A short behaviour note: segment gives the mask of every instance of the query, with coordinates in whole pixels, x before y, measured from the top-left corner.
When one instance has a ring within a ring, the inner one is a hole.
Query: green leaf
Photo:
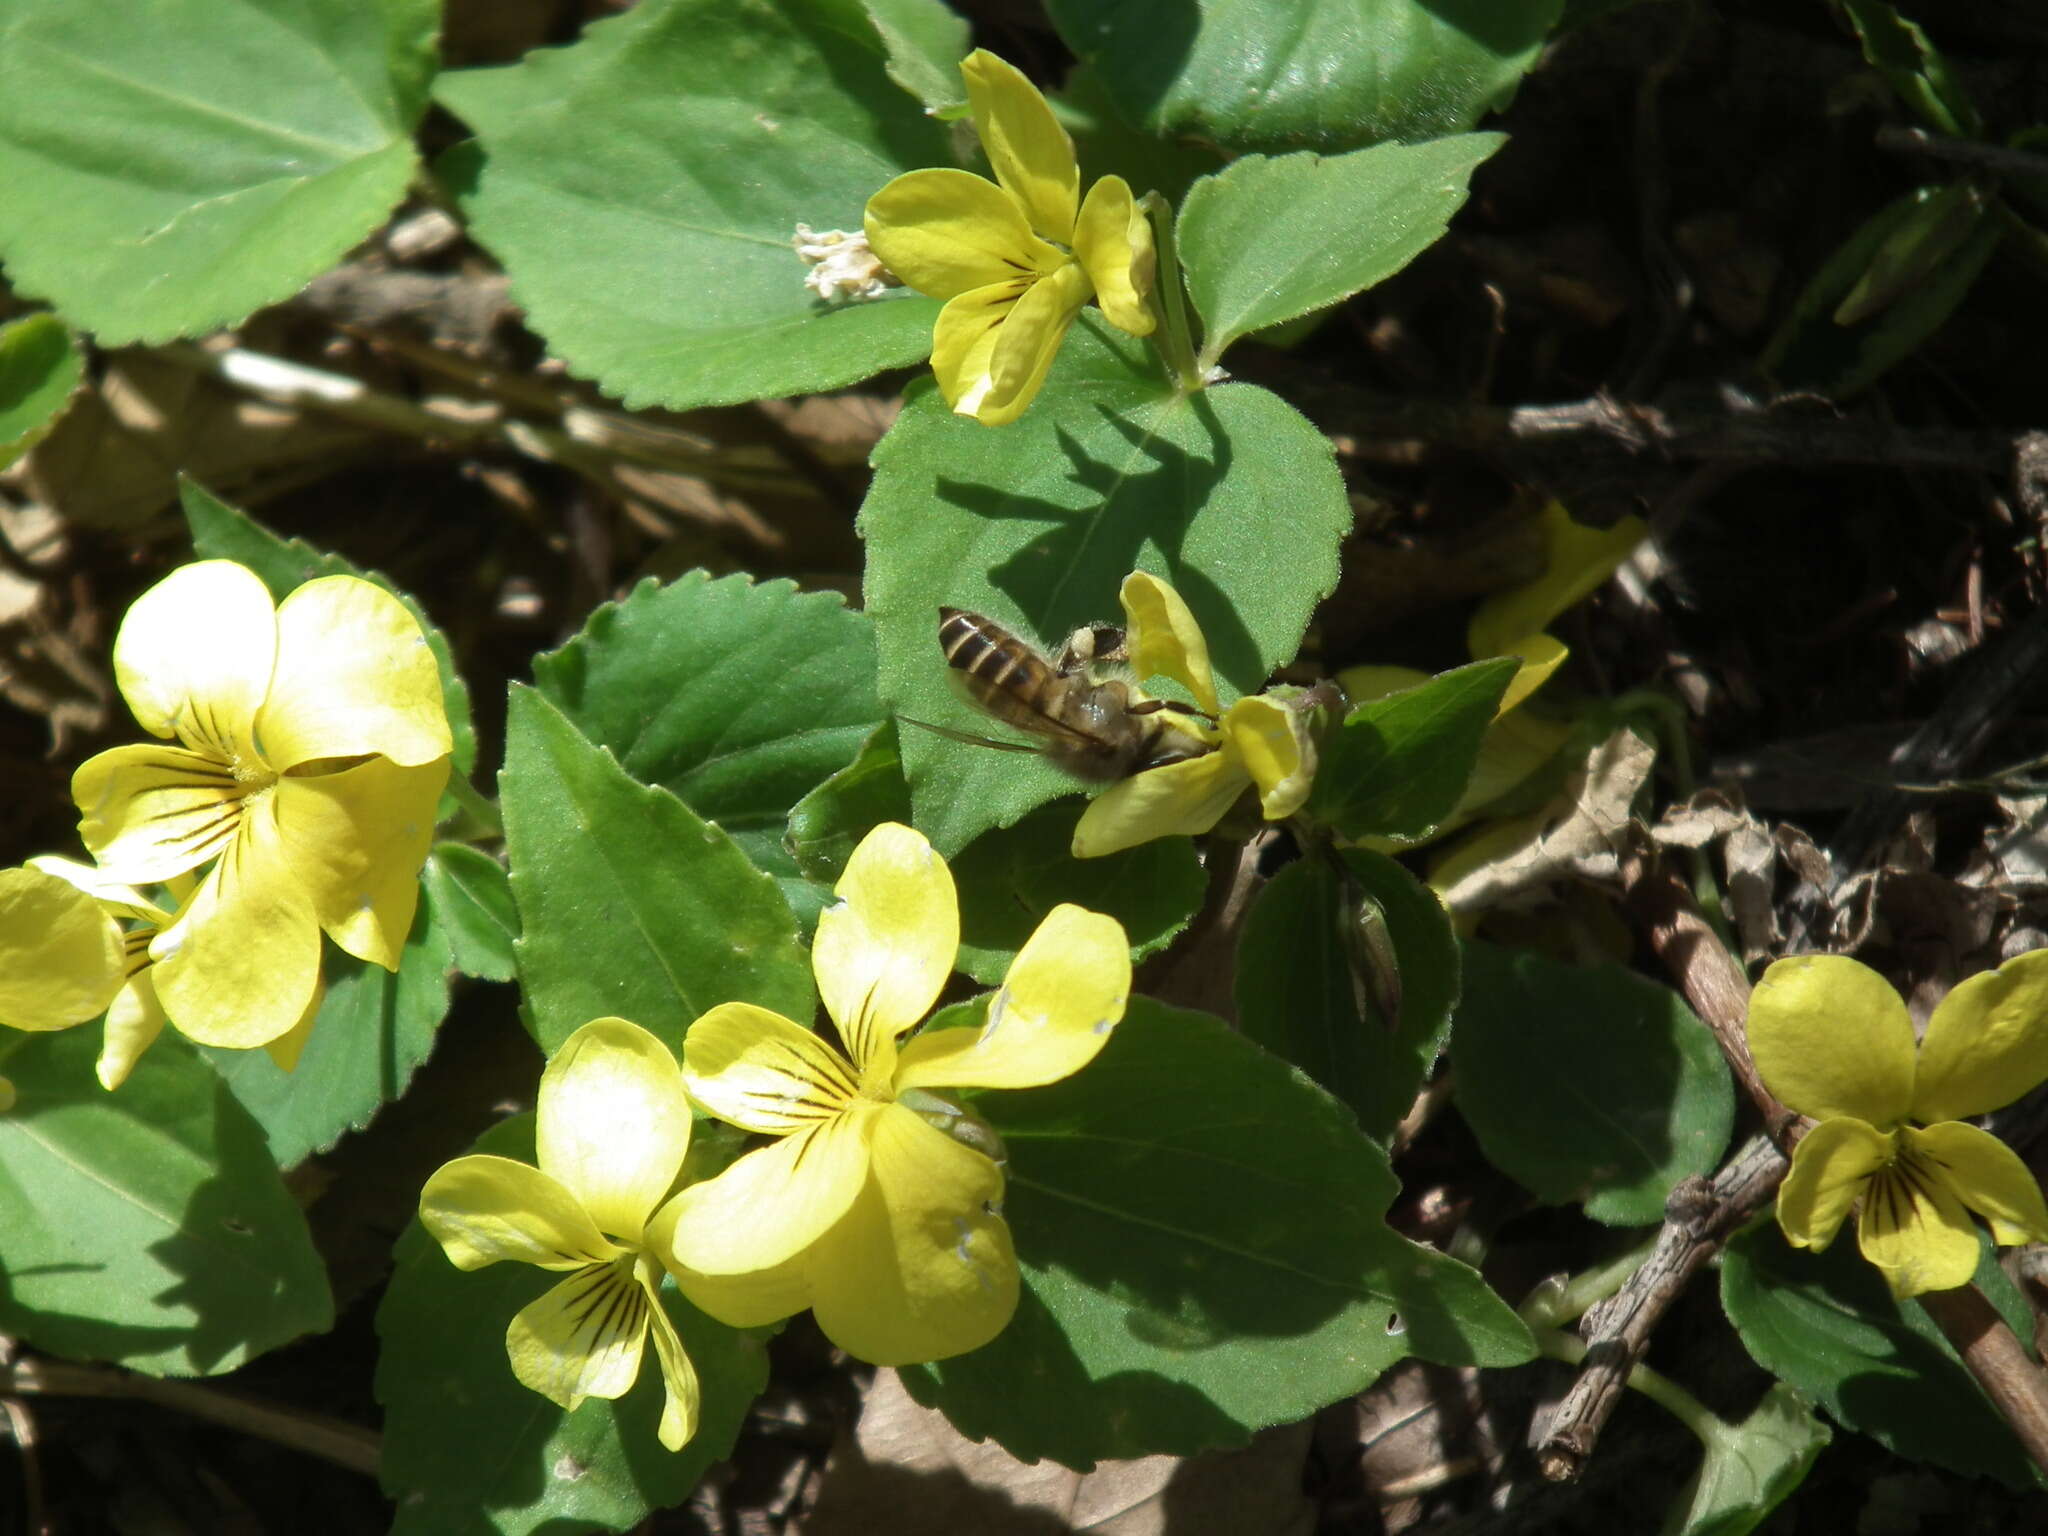
[[[1422,838],[1455,810],[1469,783],[1485,733],[1520,662],[1506,656],[1475,663],[1441,674],[1422,684],[1357,705],[1324,743],[1308,812],[1350,839],[1378,836]]]
[[[911,819],[910,792],[902,771],[896,724],[893,719],[883,722],[862,746],[854,761],[819,784],[791,809],[784,844],[802,874],[809,880],[827,885],[836,882],[854,848],[871,828],[889,820],[907,824]]]
[[[884,716],[875,696],[872,626],[834,593],[802,593],[788,580],[755,583],[742,574],[716,579],[696,570],[665,586],[646,581],[621,602],[600,606],[564,647],[534,660],[535,687],[590,740],[608,749],[632,778],[670,790],[700,816],[716,822],[759,867],[779,876],[796,876],[799,868],[781,842],[792,806],[852,760]]]
[[[1356,848],[1342,854],[1349,879],[1324,858],[1307,857],[1281,870],[1261,890],[1246,921],[1237,956],[1235,992],[1240,1027],[1248,1037],[1297,1066],[1352,1109],[1366,1134],[1383,1143],[1408,1110],[1441,1049],[1459,989],[1459,951],[1446,914],[1434,895],[1391,858]],[[1399,1017],[1389,1020],[1373,1006],[1369,988],[1353,974],[1366,957],[1344,936],[1344,926],[1359,920],[1358,890],[1372,897],[1383,920],[1398,964]]]
[[[1069,70],[1058,92],[1048,98],[1059,120],[1072,138],[1085,187],[1106,173],[1123,176],[1137,196],[1156,190],[1177,208],[1196,179],[1217,170],[1224,158],[1213,144],[1165,138],[1132,122],[1122,104],[1095,67],[1082,63]]]
[[[973,608],[1025,635],[1057,641],[1081,623],[1119,618],[1117,590],[1130,570],[1144,568],[1173,583],[1202,625],[1225,699],[1260,687],[1274,667],[1292,657],[1316,601],[1335,586],[1338,545],[1352,518],[1328,440],[1289,406],[1261,388],[1231,382],[1179,397],[1167,385],[1146,345],[1108,334],[1086,316],[1069,335],[1043,393],[1017,424],[995,430],[950,412],[934,390],[920,387],[874,455],[875,478],[860,517],[867,546],[866,607],[878,627],[883,703],[905,717],[987,735],[1012,735],[954,697],[937,639],[939,605]],[[920,828],[949,856],[991,827],[1009,825],[1040,804],[1073,790],[1073,781],[1045,762],[911,730],[901,741]]]
[[[1662,1536],[1745,1536],[1797,1489],[1819,1454],[1831,1441],[1833,1433],[1816,1417],[1812,1405],[1794,1389],[1781,1382],[1774,1385],[1745,1420],[1733,1426],[1715,1418],[1690,1426],[1701,1434],[1707,1448],[1702,1464],[1669,1507]]]
[[[454,965],[466,975],[493,981],[511,981],[515,975],[514,945],[519,933],[518,917],[505,867],[481,851],[464,844],[445,842],[435,845],[422,872],[426,895],[451,947]]]
[[[1535,954],[1468,942],[1464,949],[1464,986],[1451,1035],[1450,1051],[1459,1107],[1490,1161],[1549,1203],[1583,1202],[1589,1218],[1617,1226],[1661,1221],[1665,1199],[1681,1178],[1712,1171],[1727,1142],[1733,1118],[1733,1087],[1713,1037],[1674,992],[1617,967],[1569,967]]]
[[[1534,1346],[1525,1326],[1468,1268],[1387,1228],[1383,1214],[1398,1187],[1382,1152],[1357,1131],[1348,1110],[1209,1015],[1175,1010],[1139,996],[1096,1060],[1067,1080],[1029,1091],[979,1094],[973,1102],[1003,1138],[1009,1158],[1005,1207],[1024,1275],[1018,1316],[992,1344],[965,1356],[902,1372],[912,1392],[973,1438],[995,1437],[1011,1454],[1085,1469],[1098,1460],[1241,1444],[1255,1428],[1299,1419],[1362,1388],[1408,1353],[1445,1363],[1511,1364],[1530,1358]]]
[[[939,0],[861,0],[867,17],[886,47],[888,76],[939,118],[955,115],[966,106],[966,93],[958,65],[972,47],[969,23]]]
[[[617,1402],[591,1397],[571,1414],[521,1385],[510,1372],[505,1332],[514,1315],[563,1276],[512,1261],[474,1272],[459,1272],[415,1219],[396,1244],[395,1268],[377,1314],[380,1350],[375,1391],[386,1412],[381,1484],[399,1505],[393,1536],[627,1530],[656,1508],[681,1504],[710,1466],[730,1453],[749,1406],[767,1382],[767,1359],[761,1340],[710,1321],[665,1283],[662,1299],[698,1375],[702,1395],[698,1433],[677,1453],[661,1448],[657,1436],[663,1394],[651,1342],[636,1384]],[[476,1151],[533,1162],[532,1118],[524,1115],[487,1131]]]
[[[404,194],[418,164],[412,138],[435,66],[436,0],[244,0],[226,12],[213,0],[121,0],[85,7],[68,0],[8,0],[0,9],[0,185],[0,254],[18,291],[44,297],[104,343],[159,342],[236,323],[257,308],[287,298],[371,233]]]
[[[1102,858],[1078,860],[1070,852],[1073,831],[1085,804],[1073,797],[1033,811],[1014,827],[985,832],[951,861],[961,907],[960,971],[987,985],[1001,982],[1017,952],[1051,908],[1065,901],[1116,917],[1129,937],[1134,962],[1162,949],[1184,928],[1202,900],[1207,883],[1192,842],[1184,838],[1163,839]]]
[[[1247,156],[1193,185],[1180,212],[1176,234],[1192,298],[1207,324],[1200,366],[1210,368],[1238,336],[1320,310],[1393,275],[1438,239],[1465,200],[1470,173],[1504,141],[1502,134],[1467,134],[1414,145],[1390,143],[1327,158],[1307,152],[1278,158]]]
[[[1094,63],[1135,120],[1156,132],[1196,134],[1233,151],[1346,150],[1385,140],[1416,142],[1464,131],[1508,100],[1562,9],[1563,0],[1125,0],[1047,0],[1055,28],[1078,56]]]
[[[1957,138],[1977,138],[1982,132],[1982,122],[1962,83],[1920,27],[1883,0],[1842,0],[1843,8],[1855,28],[1866,60],[1880,71],[1899,97],[1938,133]]]
[[[334,1320],[329,1284],[299,1208],[285,1189],[260,1129],[182,1038],[167,1034],[147,1052],[118,1093],[106,1093],[93,1075],[100,1031],[90,1028],[15,1037],[4,1067],[19,1097],[0,1123],[0,1231],[5,1231],[6,1285],[0,1288],[0,1329],[63,1357],[112,1361],[151,1375],[212,1374],[229,1370],[302,1334],[324,1331]]]
[[[1823,1253],[1793,1250],[1773,1222],[1765,1217],[1734,1238],[1725,1248],[1721,1270],[1721,1300],[1745,1347],[1758,1364],[1816,1401],[1842,1426],[1871,1437],[1898,1454],[1968,1475],[1990,1476],[2018,1489],[2038,1482],[2020,1443],[1974,1381],[1936,1325],[1917,1304],[1902,1305],[1891,1297],[1878,1271],[1860,1256],[1853,1234],[1846,1232]]]
[[[442,164],[476,236],[502,260],[529,321],[565,363],[630,404],[683,408],[791,395],[837,387],[926,356],[938,302],[904,293],[873,301],[828,305],[804,286],[806,269],[790,245],[796,224],[859,231],[867,198],[900,171],[950,162],[948,137],[888,75],[883,43],[857,0],[646,0],[623,15],[591,25],[571,47],[535,51],[513,67],[443,75],[435,96],[477,132],[477,142]]]
[[[816,1006],[807,957],[797,940],[795,921],[776,885],[722,832],[666,790],[637,783],[536,691],[514,686],[510,699],[505,766],[500,779],[508,858],[521,931],[515,950],[530,1026],[548,1052],[593,1017],[625,1016],[679,1049],[686,1026],[706,1009],[730,999],[751,1002],[806,1023]]]
[[[0,470],[15,462],[52,429],[79,387],[83,374],[83,359],[68,329],[54,314],[32,314],[0,326]]]
[[[202,1053],[265,1132],[278,1167],[294,1167],[312,1153],[330,1148],[347,1130],[364,1128],[382,1105],[398,1098],[430,1051],[449,1006],[452,951],[429,888],[424,894],[395,973],[331,949],[323,957],[327,993],[294,1071],[283,1072],[263,1050],[202,1049]]]
[[[454,744],[453,757],[456,770],[467,775],[475,765],[476,743],[468,688],[455,666],[450,643],[415,599],[379,573],[362,570],[339,556],[314,549],[299,539],[282,539],[245,514],[217,498],[189,478],[181,478],[178,490],[197,557],[235,560],[251,569],[280,601],[299,585],[316,578],[344,574],[370,581],[397,596],[422,629],[439,669],[448,721]]]
[[[1807,285],[1759,361],[1760,368],[1787,389],[1847,396],[1867,387],[1933,335],[1961,303],[2003,235],[2005,225],[1971,189],[1929,185],[1915,189],[1881,209],[1842,244]],[[1854,323],[1842,324],[1836,317],[1861,284],[1873,283],[1873,268],[1888,257],[1906,259],[1914,274],[1902,287],[1895,278],[1884,283],[1884,304],[1859,303],[1847,312]]]

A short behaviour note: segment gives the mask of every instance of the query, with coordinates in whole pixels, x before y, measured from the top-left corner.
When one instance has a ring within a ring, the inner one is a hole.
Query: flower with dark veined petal
[[[59,857],[33,858],[26,867],[0,871],[0,1025],[36,1032],[59,1030],[105,1015],[104,1040],[96,1071],[100,1083],[109,1090],[119,1087],[162,1029],[166,1016],[156,993],[149,945],[175,915],[131,888],[105,878],[101,871]],[[292,1070],[319,1008],[319,987],[295,1027],[264,1045],[281,1069]],[[195,882],[188,876],[167,883],[173,899],[187,898]]]
[[[1211,745],[1215,750],[1135,774],[1110,786],[1091,802],[1076,825],[1071,848],[1076,858],[1100,857],[1167,835],[1199,835],[1213,829],[1247,789],[1255,787],[1263,819],[1280,820],[1299,811],[1312,786],[1317,756],[1303,713],[1270,693],[1239,698],[1216,720],[1219,702],[1204,637],[1189,608],[1170,585],[1146,572],[1132,572],[1121,585],[1120,600],[1126,615],[1126,642],[1139,696],[1149,678],[1166,677],[1185,689],[1202,716],[1165,712],[1167,722]]]
[[[774,1141],[742,1155],[719,1177],[683,1190],[655,1223],[691,1300],[728,1324],[753,1327],[811,1306],[825,1335],[857,1358],[892,1365],[946,1358],[984,1345],[1009,1321],[1017,1302],[1020,1275],[1000,1209],[1004,1172],[989,1153],[934,1125],[960,1116],[930,1089],[1030,1087],[1063,1079],[1091,1061],[1125,1011],[1131,974],[1127,938],[1115,919],[1065,904],[1053,908],[1018,953],[979,1030],[953,1027],[898,1044],[930,1011],[952,970],[958,946],[958,906],[949,868],[920,834],[900,824],[882,824],[857,846],[817,926],[812,959],[824,1007],[838,1028],[844,1053],[792,1020],[748,1003],[722,1003],[695,1021],[684,1039],[684,1066],[691,1096],[712,1114]]]
[[[1976,1270],[1980,1246],[1968,1210],[1984,1215],[1998,1244],[2048,1241],[2048,1205],[2026,1165],[2007,1145],[1965,1120],[2014,1101],[2048,1077],[2048,951],[2034,951],[1964,981],[1938,1004],[1916,1049],[1912,1022],[1900,997],[1880,975],[1844,956],[1805,955],[1773,963],[1752,994],[1747,1024],[1749,1046],[1766,1087],[1789,1107],[1818,1121],[1798,1144],[1777,1200],[1777,1220],[1794,1246],[1825,1249],[1859,1200],[1858,1245],[1899,1297],[1962,1286]]]
[[[427,1181],[420,1199],[420,1219],[457,1267],[472,1271],[509,1258],[568,1275],[514,1316],[506,1336],[513,1374],[527,1387],[572,1412],[588,1397],[619,1398],[636,1382],[650,1331],[666,1392],[658,1436],[666,1448],[679,1451],[696,1431],[699,1397],[697,1376],[659,1296],[663,1265],[648,1236],[650,1220],[678,1177],[691,1138],[692,1116],[676,1059],[654,1035],[623,1019],[602,1018],[582,1026],[565,1041],[543,1072],[536,1101],[536,1167],[502,1157],[469,1154],[444,1166]]]
[[[113,662],[120,689],[144,729],[177,744],[118,747],[90,759],[72,778],[83,838],[108,882],[144,888],[207,867],[191,896],[149,942],[155,991],[175,1026],[202,1043],[234,1047],[262,1046],[294,1029],[317,997],[321,930],[349,954],[395,971],[410,924],[452,746],[437,669],[419,626],[396,599],[368,581],[340,575],[305,583],[275,606],[260,579],[235,562],[205,561],[175,571],[133,604],[116,639]]]
[[[1149,335],[1155,323],[1148,301],[1156,260],[1150,226],[1122,177],[1103,176],[1079,199],[1079,169],[1070,139],[1035,86],[1012,65],[979,49],[961,62],[974,125],[997,179],[993,182],[962,169],[932,168],[899,175],[868,200],[864,226],[870,248],[896,277],[922,294],[947,300],[935,327],[931,366],[951,408],[992,426],[1019,418],[1039,390],[1068,327],[1092,296],[1110,322],[1131,335]]]

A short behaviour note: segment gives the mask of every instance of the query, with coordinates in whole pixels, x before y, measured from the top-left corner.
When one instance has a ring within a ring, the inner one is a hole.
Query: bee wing
[[[1010,742],[966,732],[899,714],[896,718],[899,723],[906,723],[949,739],[967,744],[1008,751],[1036,754],[1042,749],[1029,743]]]

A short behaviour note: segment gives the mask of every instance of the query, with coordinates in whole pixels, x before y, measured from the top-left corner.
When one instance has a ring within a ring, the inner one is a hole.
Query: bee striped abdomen
[[[1015,635],[981,615],[965,610],[943,608],[940,641],[948,665],[983,687],[1037,700],[1054,675],[1044,659]]]
[[[1058,679],[1048,662],[1024,641],[984,616],[969,611],[947,608],[941,610],[940,642],[947,661],[975,703],[999,719],[1040,735],[1062,727],[1060,722],[1047,720],[1046,712]]]

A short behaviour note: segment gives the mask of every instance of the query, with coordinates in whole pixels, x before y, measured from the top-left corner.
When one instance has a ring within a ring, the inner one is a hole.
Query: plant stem
[[[1626,1384],[1663,1408],[1710,1447],[1714,1442],[1714,1431],[1727,1429],[1726,1422],[1675,1381],[1643,1364],[1637,1364],[1627,1373]],[[1587,1352],[1585,1340],[1559,1329],[1535,1328],[1533,1332],[1540,1355],[1574,1365],[1582,1363]]]
[[[1583,1316],[1591,1307],[1619,1292],[1652,1253],[1656,1239],[1652,1236],[1602,1265],[1572,1275],[1554,1287],[1538,1286],[1517,1310],[1525,1321],[1539,1327],[1560,1327]]]
[[[0,1391],[16,1394],[134,1399],[155,1404],[185,1415],[284,1445],[370,1477],[377,1476],[382,1438],[374,1432],[329,1415],[256,1400],[192,1382],[147,1377],[114,1368],[66,1361],[37,1359],[20,1361],[0,1371]]]
[[[498,806],[476,789],[465,774],[456,771],[450,775],[445,791],[477,827],[476,835],[465,840],[472,841],[497,839],[503,837],[503,822]]]
[[[1188,395],[1203,387],[1205,381],[1194,350],[1171,207],[1162,195],[1153,190],[1138,201],[1152,225],[1156,257],[1156,276],[1151,299],[1160,321],[1153,333],[1153,340],[1180,392]]]

